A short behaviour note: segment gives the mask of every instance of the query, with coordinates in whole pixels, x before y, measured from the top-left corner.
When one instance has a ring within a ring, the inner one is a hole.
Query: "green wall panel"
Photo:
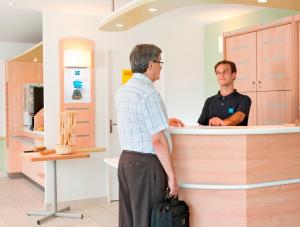
[[[267,23],[280,18],[292,15],[299,13],[298,11],[285,10],[277,9],[264,9],[252,13],[244,14],[244,15],[227,20],[207,25],[204,28],[204,73],[205,73],[204,77],[205,89],[204,94],[206,98],[215,94],[219,89],[219,88],[214,72],[214,65],[223,58],[223,53],[220,53],[218,49],[218,38],[225,32],[231,31],[256,25]]]

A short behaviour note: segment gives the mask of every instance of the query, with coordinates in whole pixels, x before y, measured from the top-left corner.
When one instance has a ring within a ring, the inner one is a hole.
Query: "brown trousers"
[[[119,227],[151,227],[151,212],[154,205],[161,203],[166,196],[167,182],[167,176],[161,164],[156,155],[133,152],[123,151],[120,158],[118,167],[119,189]]]

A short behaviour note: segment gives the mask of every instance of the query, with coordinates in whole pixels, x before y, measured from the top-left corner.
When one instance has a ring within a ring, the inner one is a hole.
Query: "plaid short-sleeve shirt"
[[[172,146],[168,123],[168,118],[165,106],[159,94],[156,90],[151,80],[143,74],[135,73],[133,77],[124,85],[118,90],[116,97],[117,119],[117,125],[120,144],[122,150],[129,150],[144,153],[151,153],[155,154],[151,139],[152,135],[163,130],[168,142],[170,150]]]

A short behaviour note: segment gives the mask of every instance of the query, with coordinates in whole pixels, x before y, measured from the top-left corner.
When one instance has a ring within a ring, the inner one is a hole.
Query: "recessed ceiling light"
[[[34,58],[33,61],[34,62],[36,63],[38,60],[37,58]]]
[[[257,0],[258,3],[265,3],[269,0]]]
[[[10,0],[7,4],[11,6],[13,5],[13,2],[11,1]]]
[[[155,8],[154,8],[149,8],[148,11],[153,12],[155,12],[159,10]]]
[[[120,28],[125,26],[122,24],[116,24],[115,26]]]

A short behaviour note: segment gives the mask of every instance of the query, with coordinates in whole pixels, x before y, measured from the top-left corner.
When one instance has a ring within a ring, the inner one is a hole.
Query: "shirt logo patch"
[[[228,110],[229,115],[230,114],[234,113],[234,108],[229,107]]]

